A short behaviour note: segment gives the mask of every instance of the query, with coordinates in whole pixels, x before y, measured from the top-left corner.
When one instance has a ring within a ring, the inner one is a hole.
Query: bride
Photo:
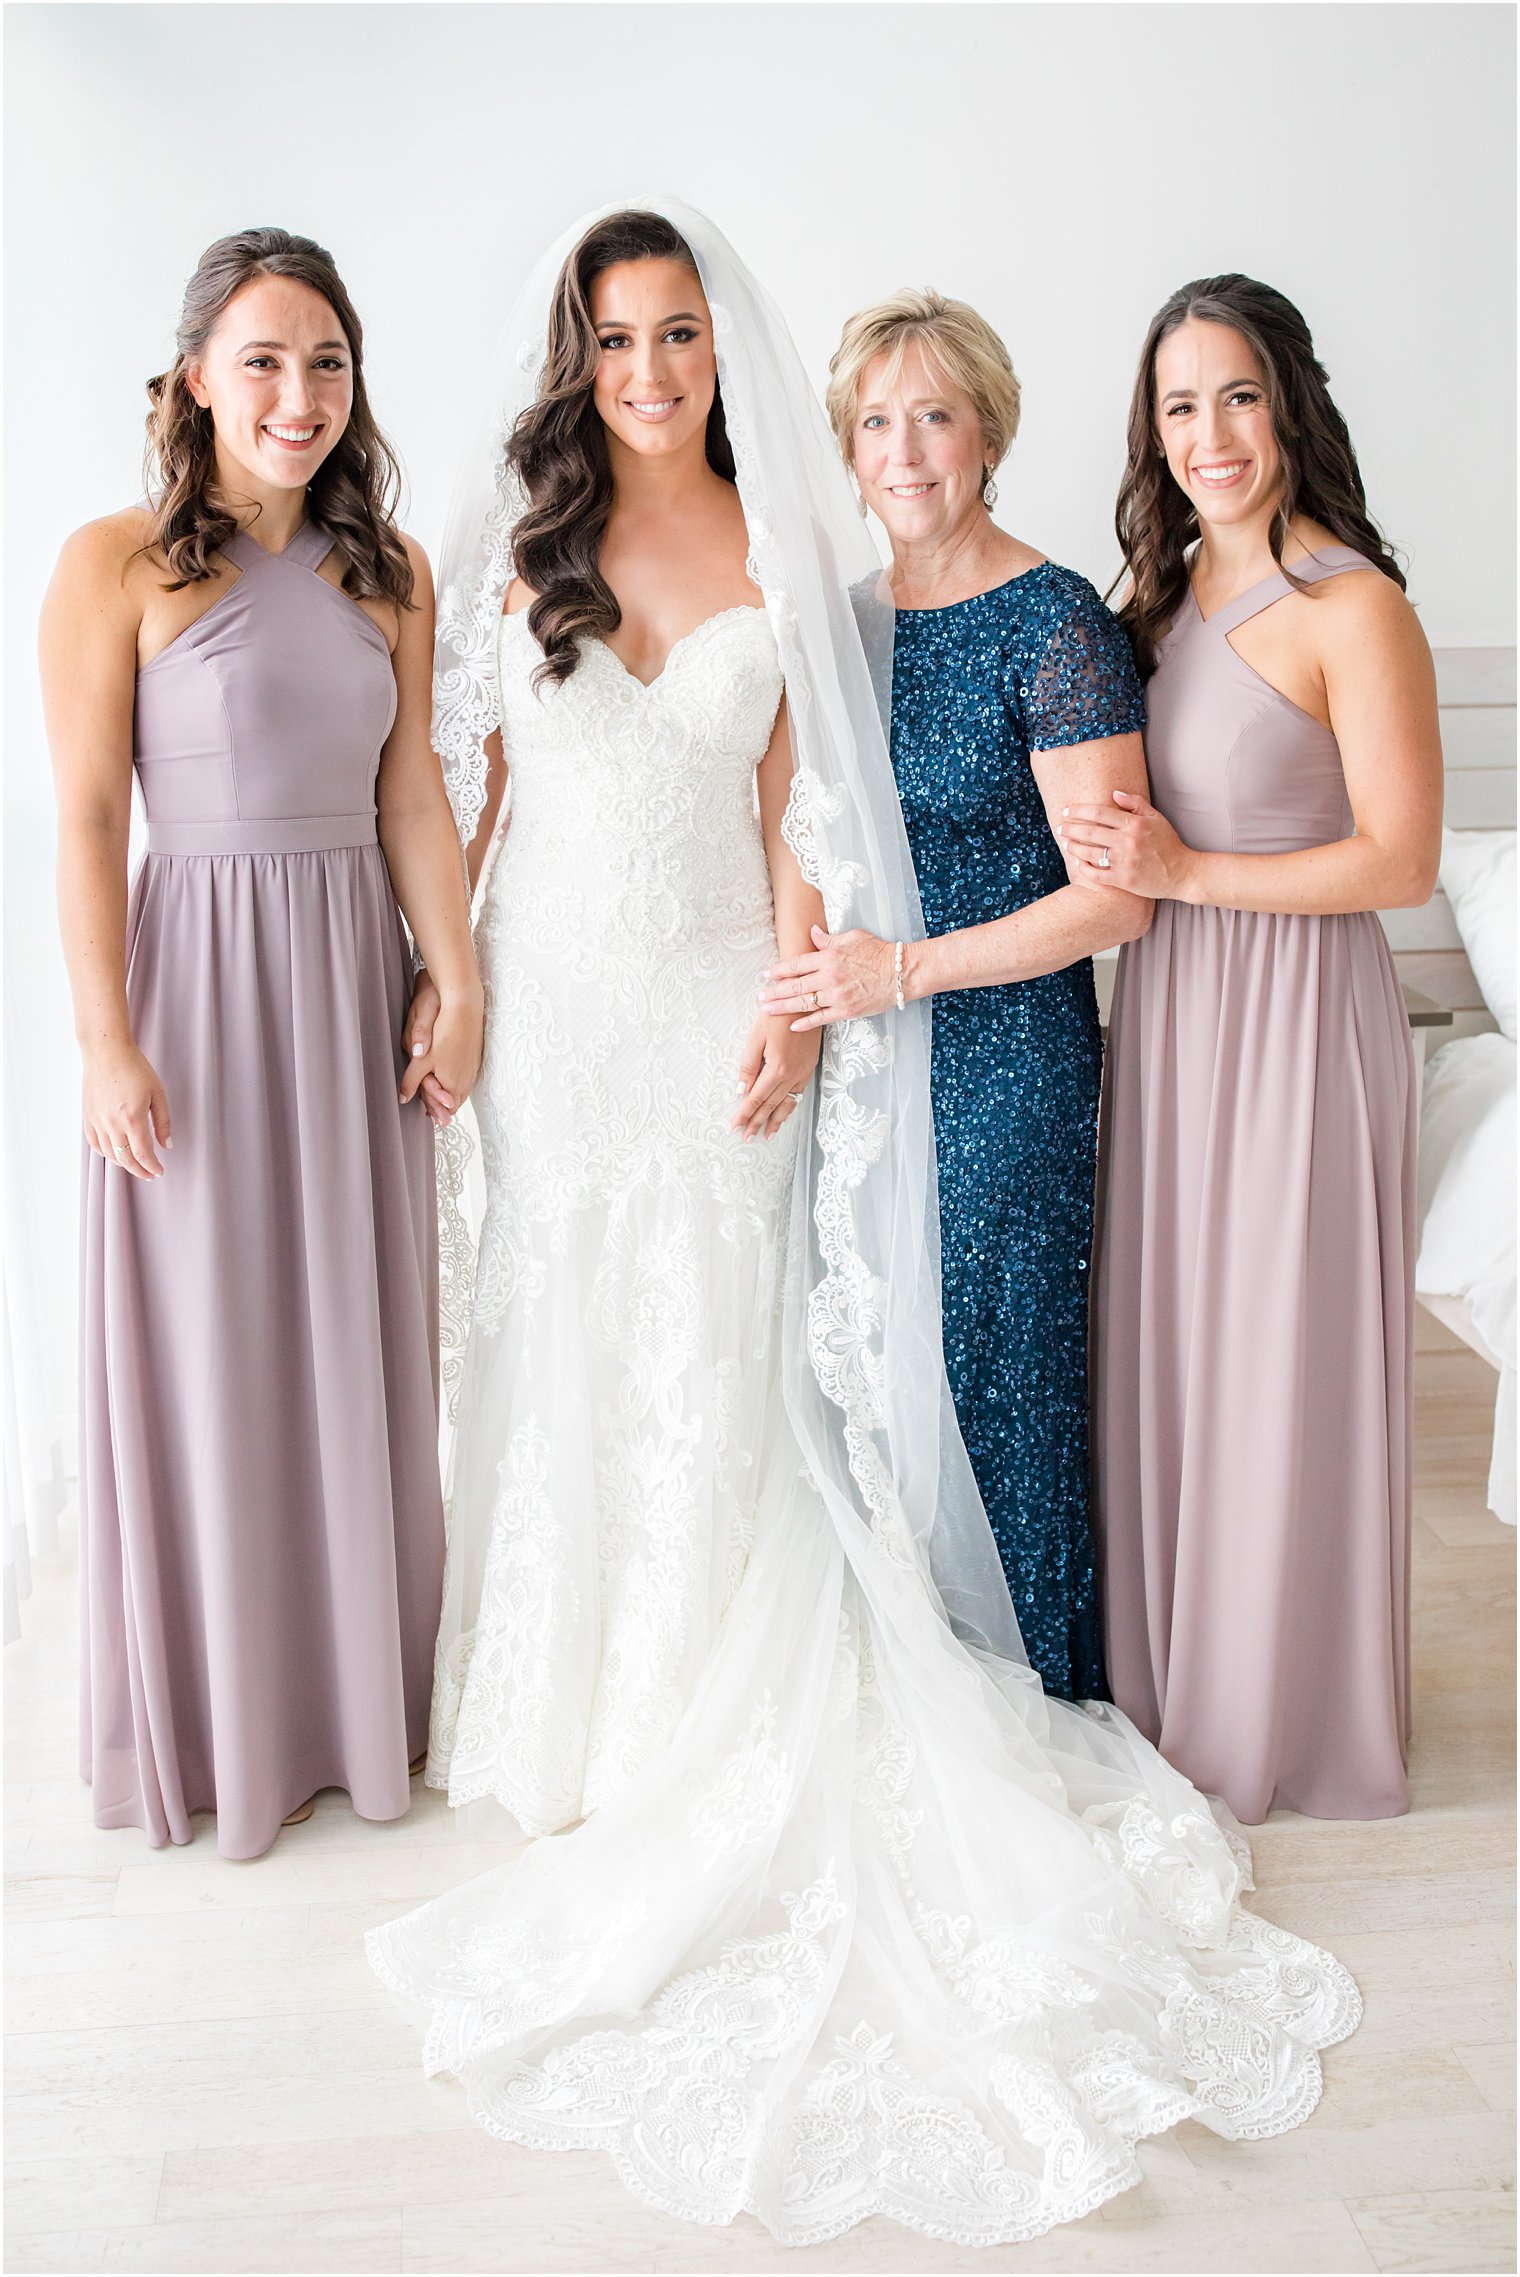
[[[479,896],[488,1039],[478,1094],[487,1199],[462,1378],[429,1777],[460,1804],[492,1796],[534,1840],[519,1857],[368,1936],[374,1968],[426,2030],[425,2065],[459,2076],[478,2122],[509,2141],[604,2149],[636,2196],[709,2224],[750,2210],[785,2244],[819,2243],[873,2213],[969,2245],[1025,2240],[1139,2181],[1133,2143],[1190,2116],[1234,2139],[1285,2131],[1319,2098],[1319,2051],[1356,2025],[1358,1993],[1334,1959],[1242,1909],[1244,1846],[1112,1707],[1047,1701],[1025,1663],[995,1547],[955,1427],[941,1360],[926,1008],[830,1027],[823,1046],[755,1016],[760,975],[818,920],[907,938],[920,918],[880,720],[892,639],[873,551],[780,317],[710,222],[668,202],[602,216],[550,252],[507,326],[495,424],[462,479],[445,548],[435,732]]]

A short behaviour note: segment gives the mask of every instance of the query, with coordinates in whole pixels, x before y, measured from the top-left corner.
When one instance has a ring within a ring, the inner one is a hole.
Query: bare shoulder
[[[1437,699],[1434,660],[1415,609],[1399,586],[1371,565],[1367,571],[1349,571],[1319,585],[1316,599],[1296,604],[1306,613],[1308,642],[1330,703],[1332,720],[1349,700],[1369,704],[1381,711],[1390,706],[1405,719],[1423,719],[1434,733]]]
[[[1341,645],[1346,643],[1429,653],[1418,615],[1404,591],[1370,561],[1366,570],[1348,570],[1317,585],[1314,604],[1321,641]]]
[[[166,564],[151,543],[153,516],[147,508],[131,507],[87,523],[72,533],[61,548],[44,604],[44,626],[67,627],[71,638],[82,636],[91,629],[132,641],[167,579]]]
[[[406,553],[413,575],[418,597],[432,596],[432,574],[430,561],[426,551],[419,540],[404,530],[396,532]]]
[[[132,573],[146,571],[151,578],[163,575],[163,564],[151,547],[154,514],[148,508],[134,505],[83,524],[65,540],[58,557],[58,575],[73,587],[119,590]]]
[[[513,616],[527,612],[540,595],[520,578],[512,578],[504,596],[502,613],[506,616]]]

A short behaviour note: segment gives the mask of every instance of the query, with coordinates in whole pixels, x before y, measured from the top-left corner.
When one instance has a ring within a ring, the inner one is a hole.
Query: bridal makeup
[[[694,270],[676,260],[647,259],[613,265],[596,276],[591,289],[592,318],[602,353],[593,388],[596,407],[612,436],[641,457],[674,455],[704,435],[717,384],[711,317]]]

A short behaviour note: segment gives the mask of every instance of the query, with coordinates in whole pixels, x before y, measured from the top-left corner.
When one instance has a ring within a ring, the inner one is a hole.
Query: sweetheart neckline
[[[587,645],[601,650],[612,662],[626,681],[646,695],[652,693],[666,677],[679,652],[716,624],[737,616],[768,617],[764,604],[737,604],[709,616],[673,642],[658,673],[650,681],[644,681],[631,669],[601,635],[582,635]],[[502,615],[503,624],[527,621],[529,610],[520,610]]]

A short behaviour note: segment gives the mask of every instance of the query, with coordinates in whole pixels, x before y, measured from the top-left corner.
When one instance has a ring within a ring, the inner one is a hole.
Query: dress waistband
[[[377,821],[374,811],[362,814],[195,821],[149,821],[147,853],[170,856],[282,855],[328,851],[376,843]]]

